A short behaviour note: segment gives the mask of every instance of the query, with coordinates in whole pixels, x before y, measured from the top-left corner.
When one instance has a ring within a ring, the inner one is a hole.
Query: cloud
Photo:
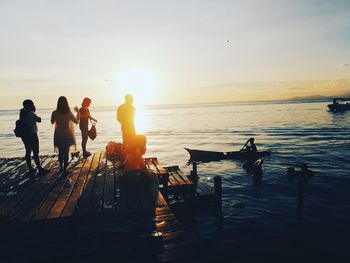
[[[285,89],[290,90],[306,90],[309,88],[307,87],[288,87]]]
[[[342,67],[348,67],[350,65],[347,63],[343,63],[339,65]]]

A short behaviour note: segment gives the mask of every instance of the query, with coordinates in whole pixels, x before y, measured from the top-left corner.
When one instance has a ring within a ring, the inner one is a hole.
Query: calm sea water
[[[179,165],[184,172],[189,173],[190,167],[186,165],[189,156],[183,147],[222,151],[239,150],[249,137],[255,137],[258,148],[272,150],[272,155],[264,160],[262,182],[260,186],[255,185],[251,177],[241,168],[242,162],[228,160],[198,165],[198,172],[202,180],[210,182],[216,174],[223,177],[223,201],[224,224],[222,229],[218,230],[213,222],[213,217],[210,213],[198,218],[197,225],[189,229],[193,236],[194,244],[201,248],[219,248],[235,246],[245,252],[252,242],[276,242],[277,246],[280,240],[288,240],[295,245],[292,240],[298,240],[298,244],[311,242],[322,247],[323,241],[342,243],[337,236],[344,236],[350,233],[348,224],[350,217],[350,179],[349,175],[350,163],[350,112],[333,114],[326,111],[327,102],[307,102],[279,103],[272,103],[201,105],[150,108],[143,112],[142,132],[146,134],[148,139],[148,156],[157,156],[161,163],[168,165]],[[92,151],[102,151],[109,140],[121,141],[120,128],[116,121],[114,108],[92,108],[91,112],[99,121],[97,125],[98,136],[94,142],[89,141],[88,148]],[[24,154],[22,142],[13,135],[14,122],[18,117],[18,111],[0,111],[0,157],[20,156]],[[289,181],[285,173],[288,166],[298,167],[304,161],[316,174],[305,184],[305,207],[302,215],[296,215],[296,181]],[[37,114],[43,119],[39,127],[41,154],[49,154],[53,152],[53,129],[49,121],[51,110],[38,110]],[[77,132],[77,143],[81,140]]]

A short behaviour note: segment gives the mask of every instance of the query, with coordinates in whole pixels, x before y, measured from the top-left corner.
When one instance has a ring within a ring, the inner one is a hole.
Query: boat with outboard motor
[[[350,110],[350,98],[334,98],[333,101],[333,103],[328,105],[327,106],[329,110],[329,111],[334,112],[338,112]]]

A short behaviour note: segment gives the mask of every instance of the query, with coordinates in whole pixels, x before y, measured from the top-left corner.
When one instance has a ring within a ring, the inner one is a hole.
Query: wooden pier
[[[41,160],[45,168],[50,169],[49,173],[45,175],[32,175],[27,173],[27,167],[24,158],[5,158],[0,160],[0,254],[1,262],[66,262],[91,261],[105,262],[116,259],[120,259],[124,261],[147,260],[155,262],[165,262],[190,261],[191,256],[188,235],[170,209],[158,186],[151,182],[144,183],[126,187],[121,182],[123,173],[119,162],[112,162],[107,159],[105,153],[96,153],[85,160],[80,156],[71,159],[69,165],[70,174],[64,175],[60,174],[58,161],[55,155],[41,156]],[[176,168],[164,168],[160,166],[156,158],[149,158],[144,161],[161,179],[164,174],[169,183],[163,183],[161,188],[179,189],[179,185],[184,185],[189,188],[193,188],[193,183]]]

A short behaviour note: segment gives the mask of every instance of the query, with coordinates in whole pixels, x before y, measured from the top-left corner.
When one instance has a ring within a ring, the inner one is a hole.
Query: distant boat
[[[329,110],[333,112],[337,112],[350,110],[350,98],[334,98],[333,101],[333,103],[328,105]]]
[[[249,159],[254,155],[254,157],[259,158],[266,156],[268,156],[272,153],[269,151],[262,151],[255,153],[255,154],[251,152],[247,151],[243,151],[221,152],[200,150],[199,150],[184,148],[189,152],[190,156],[190,161],[202,161],[206,162],[211,161],[215,161],[227,159],[231,159],[244,160]]]

